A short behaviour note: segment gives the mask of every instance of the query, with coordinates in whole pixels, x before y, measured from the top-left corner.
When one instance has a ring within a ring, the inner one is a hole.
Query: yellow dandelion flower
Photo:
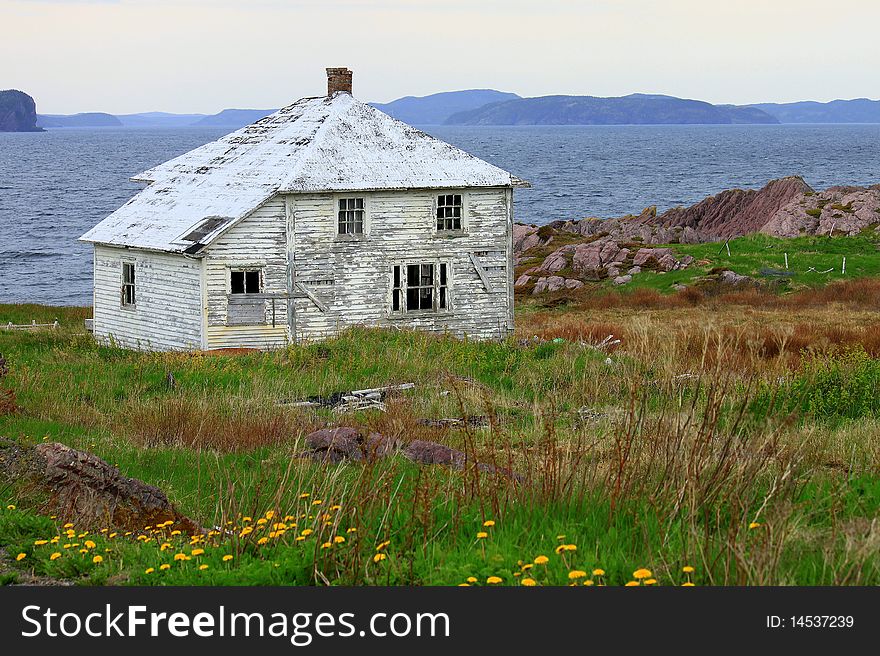
[[[264,536],[257,540],[257,544],[259,545],[263,545],[267,543],[269,539],[268,537]]]
[[[59,542],[60,538],[59,536],[54,536],[50,541],[51,544],[56,544]]]
[[[350,528],[346,529],[346,533],[353,533],[357,532],[357,528],[355,527],[348,527]]]
[[[275,515],[276,514],[275,511],[271,510],[270,510],[265,513],[265,517],[268,519],[272,519]]]
[[[242,522],[250,522],[252,521],[252,517],[248,516],[244,516],[243,518],[242,516]]]
[[[161,570],[165,570],[170,569],[171,565],[167,563],[163,564],[161,564],[159,568]]]
[[[72,528],[75,525],[72,523],[68,522],[63,525],[63,528],[68,529]]]
[[[555,554],[560,554],[566,551],[565,546],[566,545],[560,544],[562,545],[558,545],[555,549]]]
[[[488,537],[488,533],[486,532],[478,532],[476,535],[477,539],[484,539]]]
[[[150,567],[145,570],[145,574],[150,574],[156,571],[155,570],[153,567]]]
[[[84,554],[88,553],[89,550],[84,548],[83,548],[79,550],[79,553]]]
[[[300,541],[304,541],[306,539],[305,536],[300,535],[295,538],[295,541],[300,542]]]
[[[171,543],[165,542],[160,545],[160,551],[164,551],[172,547]]]
[[[647,579],[652,576],[652,572],[648,569],[644,568],[641,568],[636,570],[633,574],[633,578],[638,579]]]
[[[197,568],[202,571],[203,571],[209,568],[209,565],[207,564],[202,564]]]
[[[473,584],[473,583],[477,583],[478,579],[475,577],[471,576],[466,579],[467,582]]]
[[[458,587],[470,587],[470,584],[466,583],[462,583],[458,584]]]
[[[386,559],[387,555],[383,553],[376,553],[373,557],[373,562],[376,563],[380,562]]]
[[[337,511],[341,510],[341,505],[340,505],[337,504],[332,506],[328,509],[331,511]]]
[[[256,523],[258,524],[256,525],[263,525],[267,523],[267,519],[263,518],[259,518]]]
[[[233,559],[233,556],[228,554],[222,557],[222,561],[225,562],[227,562]]]
[[[583,581],[583,585],[586,586],[592,586],[594,585],[594,581],[590,579],[586,579],[588,580]]]
[[[34,546],[41,546],[47,544],[48,544],[48,540],[45,540],[42,539],[34,541]]]
[[[755,529],[761,526],[761,523],[757,522],[751,522],[749,525],[749,529]]]
[[[181,531],[176,529],[174,530],[172,530],[170,535],[172,536],[176,536],[181,534]],[[111,537],[113,537],[112,534]]]
[[[84,546],[89,549],[93,549],[96,547],[96,543],[91,540],[87,540],[84,542]]]
[[[630,581],[625,584],[625,587],[629,587],[640,586],[640,582],[638,581]]]
[[[322,504],[324,502],[321,500],[317,499],[312,501],[312,505],[314,506],[318,506]]]
[[[55,560],[61,557],[62,554],[59,552],[55,552],[50,555],[50,560],[54,561]]]
[[[312,534],[314,530],[310,529],[304,529],[301,533],[302,536],[306,537]]]
[[[93,563],[97,564],[103,562],[103,557],[99,555],[95,555],[92,560]]]
[[[191,556],[196,556],[204,554],[204,549],[198,548],[191,550]]]
[[[526,571],[533,568],[533,564],[531,563],[526,563],[521,566],[521,570]]]
[[[310,495],[309,493],[301,493],[299,496],[300,499],[305,499],[311,496]]]
[[[182,553],[176,553],[174,556],[174,560],[177,561],[181,561],[186,560],[189,558],[186,554]]]
[[[549,558],[548,557],[543,555],[538,555],[534,560],[534,564],[539,565],[543,565],[548,563],[549,562]]]
[[[573,570],[569,572],[568,577],[570,580],[574,580],[586,577],[586,572],[581,570]]]
[[[503,578],[496,576],[490,576],[486,579],[487,584],[499,584],[503,582]]]
[[[593,576],[603,576],[605,575],[605,571],[601,568],[597,568],[592,571]]]
[[[523,578],[521,581],[521,585],[528,587],[533,587],[537,584],[535,580],[531,578]]]
[[[345,537],[341,536],[338,535],[333,538],[333,542],[338,544],[341,543],[345,542]]]
[[[566,551],[573,551],[571,552],[577,551],[577,546],[574,544],[568,544],[564,545]]]
[[[562,534],[564,535],[557,535],[556,537],[557,541],[560,541],[565,539],[566,537],[566,535]]]
[[[691,582],[686,582],[682,584],[682,587],[695,587],[695,584]]]
[[[283,519],[284,522],[290,522],[295,520],[296,518],[295,516],[291,515],[285,515]]]
[[[321,546],[322,549],[332,548],[333,544],[332,542],[324,542]]]
[[[16,508],[17,507],[13,504],[10,504],[6,506],[7,510],[15,510]]]
[[[376,550],[377,551],[381,551],[388,547],[390,544],[390,540],[388,541],[384,541],[377,545]]]
[[[118,534],[117,532],[113,532],[108,535],[109,538],[115,538]],[[174,534],[172,531],[172,535]]]
[[[695,571],[694,567],[690,566],[686,566],[682,568],[682,571],[685,573],[692,573]]]
[[[653,585],[657,584],[657,580],[653,578],[648,578],[650,579],[646,579],[644,582],[645,585]]]
[[[16,557],[16,561],[20,561],[26,558],[27,554],[22,552],[23,553],[19,553]]]
[[[483,522],[483,526],[486,527],[494,527],[495,525],[495,521],[493,520],[487,520]]]

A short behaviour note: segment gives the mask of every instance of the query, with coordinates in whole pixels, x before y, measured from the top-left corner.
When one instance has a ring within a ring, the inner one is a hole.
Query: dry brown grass
[[[270,403],[231,404],[222,408],[212,399],[198,399],[182,396],[142,406],[133,411],[129,430],[133,441],[142,446],[177,446],[198,449],[209,449],[227,453],[295,443],[298,439],[317,427],[315,419],[293,410],[277,407]]]

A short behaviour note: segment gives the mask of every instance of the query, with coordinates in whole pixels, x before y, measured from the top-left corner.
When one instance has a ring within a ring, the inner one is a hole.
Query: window
[[[364,198],[343,198],[339,199],[338,216],[338,234],[363,234],[364,228],[365,203]]]
[[[414,263],[394,266],[392,276],[392,297],[391,308],[392,312],[403,312],[407,313],[444,310],[448,309],[449,301],[448,289],[449,283],[448,263]]]
[[[136,298],[135,293],[135,264],[132,262],[122,262],[122,277],[121,300],[123,307],[134,307]]]
[[[438,196],[437,207],[437,231],[450,230],[462,230],[462,194],[445,194]]]
[[[257,294],[261,293],[261,277],[259,269],[251,269],[247,270],[231,270],[231,294]]]

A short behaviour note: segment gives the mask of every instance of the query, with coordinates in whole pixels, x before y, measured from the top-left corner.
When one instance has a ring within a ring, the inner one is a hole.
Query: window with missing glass
[[[122,269],[121,303],[123,307],[134,307],[136,303],[135,282],[135,264],[132,262],[122,262]]]
[[[463,203],[462,202],[462,194],[443,194],[438,196],[436,214],[438,231],[462,230]]]
[[[340,198],[338,201],[338,234],[343,235],[362,235],[364,232],[365,208],[365,198]]]
[[[449,309],[449,265],[445,263],[422,263],[395,265],[392,272],[392,288],[391,311],[395,313],[404,313],[445,311]]]
[[[231,284],[230,289],[231,293],[235,295],[256,294],[261,293],[261,273],[259,269],[236,269],[230,271],[230,280]]]

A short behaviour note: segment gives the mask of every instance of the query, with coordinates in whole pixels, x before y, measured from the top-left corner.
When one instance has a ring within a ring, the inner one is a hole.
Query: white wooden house
[[[351,71],[328,68],[328,95],[300,100],[255,123],[155,167],[132,179],[150,184],[80,239],[94,244],[94,334],[125,347],[153,350],[282,347],[291,342],[318,339],[355,325],[395,327],[439,331],[480,339],[502,337],[513,328],[512,217],[513,187],[528,185],[509,173],[407,125],[351,97]]]

